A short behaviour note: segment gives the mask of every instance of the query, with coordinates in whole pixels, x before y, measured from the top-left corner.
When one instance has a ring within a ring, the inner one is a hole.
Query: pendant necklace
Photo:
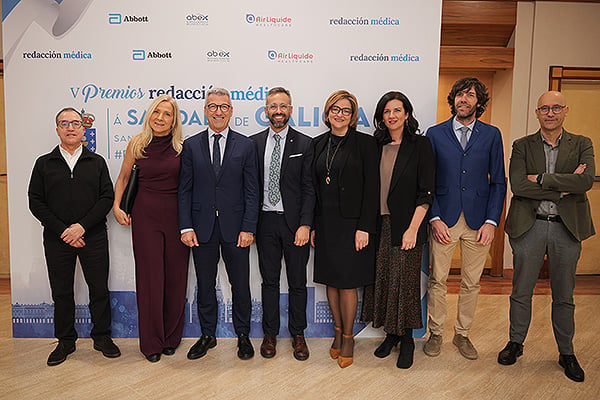
[[[325,180],[326,184],[329,185],[331,181],[330,177],[330,173],[333,163],[334,159],[343,140],[343,138],[340,140],[336,146],[332,156],[330,160],[329,158],[332,140],[330,135],[329,139],[326,157],[326,170],[327,172]]]

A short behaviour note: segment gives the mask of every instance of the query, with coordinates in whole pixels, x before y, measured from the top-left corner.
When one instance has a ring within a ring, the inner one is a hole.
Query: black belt
[[[550,222],[562,222],[562,220],[560,216],[558,215],[543,215],[537,214],[536,217],[536,219],[543,220]]]
[[[262,213],[271,214],[282,215],[285,213],[282,211],[265,211],[261,210]]]

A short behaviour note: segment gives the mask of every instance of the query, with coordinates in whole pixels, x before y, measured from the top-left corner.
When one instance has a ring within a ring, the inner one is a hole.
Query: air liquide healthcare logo
[[[292,18],[287,16],[265,16],[247,13],[245,17],[246,22],[255,26],[260,27],[292,27]]]
[[[356,16],[358,17],[338,17],[329,19],[329,25],[338,26],[400,26],[400,19],[388,16],[372,17]]]
[[[207,62],[230,62],[231,58],[231,54],[230,50],[218,49],[211,49],[206,52]]]
[[[111,25],[119,25],[125,23],[148,23],[149,21],[148,16],[124,15],[120,13],[108,13],[108,23]]]
[[[314,60],[314,54],[309,52],[302,52],[282,51],[270,50],[266,53],[269,60],[275,61],[279,63],[312,63]]]
[[[208,14],[196,13],[191,13],[186,15],[185,19],[186,21],[186,25],[200,26],[204,26],[208,25],[209,21],[209,16]]]
[[[95,117],[93,114],[87,113],[82,108],[81,112],[83,119],[83,125],[85,129],[84,135],[82,139],[83,145],[90,151],[95,153],[97,145],[96,134],[96,128],[93,128],[93,122],[95,121]]]
[[[133,49],[132,52],[132,59],[135,61],[144,61],[148,59],[173,59],[171,51],[149,51],[142,49]]]

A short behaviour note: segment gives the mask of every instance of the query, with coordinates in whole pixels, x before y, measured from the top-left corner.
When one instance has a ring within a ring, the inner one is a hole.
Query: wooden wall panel
[[[441,46],[440,51],[440,69],[444,70],[451,69],[460,69],[490,71],[512,69],[514,64],[514,48],[479,46]]]

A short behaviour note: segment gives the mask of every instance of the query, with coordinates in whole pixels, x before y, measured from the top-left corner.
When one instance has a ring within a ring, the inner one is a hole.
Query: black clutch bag
[[[138,182],[139,170],[136,164],[134,164],[131,171],[127,185],[124,191],[120,204],[120,208],[127,214],[131,214],[138,187]]]

